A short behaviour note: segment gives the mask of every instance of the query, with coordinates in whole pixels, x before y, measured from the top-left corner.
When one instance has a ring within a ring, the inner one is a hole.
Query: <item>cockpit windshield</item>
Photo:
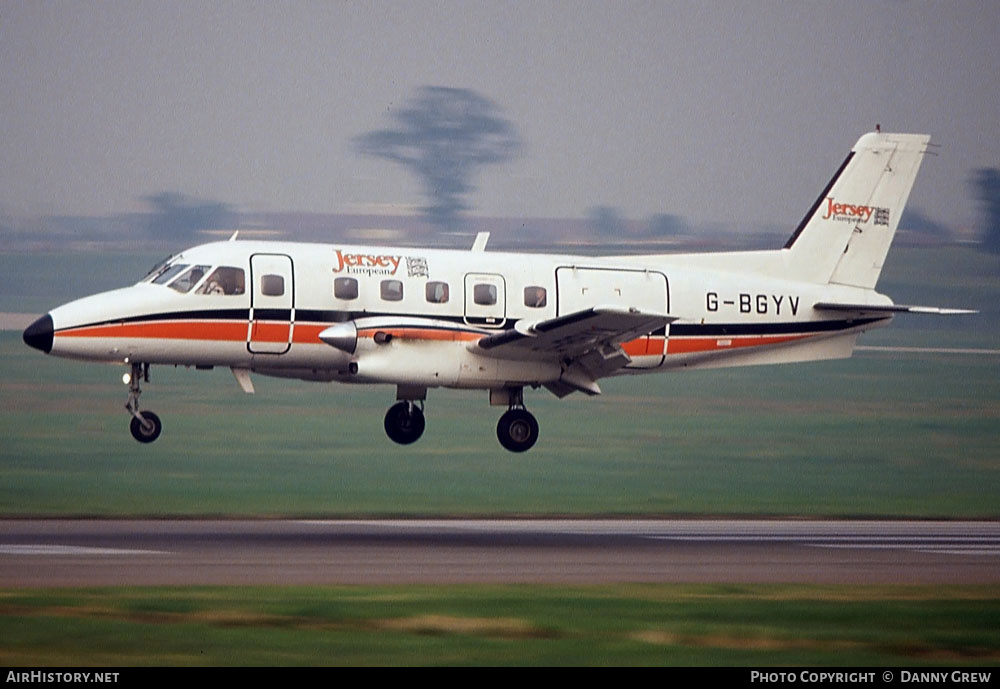
[[[187,293],[196,285],[201,281],[210,268],[208,265],[195,265],[182,274],[181,276],[169,284],[170,288],[182,293]]]
[[[171,255],[157,263],[154,267],[150,269],[140,281],[141,282],[151,282],[158,277],[169,268],[171,263],[174,259],[176,255]]]
[[[183,271],[189,267],[189,264],[174,264],[172,265],[164,266],[156,276],[152,280],[152,284],[166,284]]]
[[[159,285],[165,285],[182,294],[191,293],[202,295],[224,296],[245,294],[246,288],[245,271],[241,268],[230,266],[214,266],[205,264],[192,265],[188,263],[170,263],[171,258],[158,265],[142,281]]]

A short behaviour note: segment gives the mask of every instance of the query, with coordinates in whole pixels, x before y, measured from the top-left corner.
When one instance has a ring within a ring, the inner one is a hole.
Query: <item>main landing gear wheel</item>
[[[134,416],[131,421],[130,426],[130,430],[133,437],[138,441],[144,443],[150,443],[156,440],[159,436],[162,430],[162,424],[158,416],[154,412],[148,411],[138,412],[139,416]]]
[[[533,415],[523,408],[513,408],[503,414],[497,425],[497,435],[500,443],[508,450],[514,452],[523,452],[531,448],[538,439],[539,429],[538,423]]]
[[[390,407],[385,416],[384,427],[387,435],[390,439],[399,444],[410,444],[419,439],[425,429],[425,421],[423,411],[411,401],[401,401]]]

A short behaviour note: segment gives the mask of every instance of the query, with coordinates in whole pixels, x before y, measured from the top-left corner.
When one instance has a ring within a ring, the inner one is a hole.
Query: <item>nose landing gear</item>
[[[136,414],[132,419],[130,423],[130,431],[133,437],[138,441],[144,443],[150,443],[158,438],[162,430],[162,424],[158,416],[154,413],[150,411],[144,411]]]
[[[130,423],[130,432],[135,439],[142,443],[151,443],[158,438],[162,430],[162,424],[158,416],[150,411],[139,411],[140,379],[149,383],[149,364],[132,363],[130,373],[125,375],[129,386],[129,394],[125,408],[133,417]]]

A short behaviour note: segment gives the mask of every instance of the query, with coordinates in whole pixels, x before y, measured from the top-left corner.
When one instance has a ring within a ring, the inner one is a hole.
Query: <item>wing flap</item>
[[[614,349],[622,343],[647,334],[677,319],[671,316],[609,306],[598,306],[547,320],[529,323],[518,322],[515,328],[484,337],[470,345],[470,349],[484,355],[508,359],[573,360],[593,352],[598,353],[603,360],[609,355],[601,350]]]
[[[515,327],[493,335],[486,336],[471,344],[470,349],[486,356],[507,359],[559,361],[562,371],[559,380],[547,383],[546,387],[560,398],[577,390],[591,396],[601,393],[596,381],[630,363],[632,359],[623,351],[622,343],[644,336],[678,319],[668,315],[610,306],[597,306],[548,320],[526,323],[518,321]]]

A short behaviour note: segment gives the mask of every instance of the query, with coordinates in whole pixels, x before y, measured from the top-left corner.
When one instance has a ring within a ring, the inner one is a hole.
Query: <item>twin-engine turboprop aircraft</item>
[[[900,306],[873,290],[930,137],[921,135],[872,133],[862,136],[782,250],[728,253],[592,257],[487,252],[485,234],[467,251],[229,240],[198,246],[171,257],[134,286],[90,296],[53,309],[24,330],[24,342],[51,355],[125,364],[132,435],[144,444],[157,439],[163,427],[156,413],[139,409],[140,382],[148,382],[150,364],[230,367],[243,391],[253,393],[251,373],[316,381],[395,384],[397,401],[384,417],[385,433],[398,444],[414,443],[424,431],[423,403],[429,387],[488,389],[490,405],[507,407],[496,428],[500,444],[514,452],[527,450],[538,440],[538,421],[524,408],[523,389],[545,387],[560,398],[576,391],[597,396],[601,377],[682,369],[780,363],[849,357],[859,333],[888,324],[894,312],[970,313],[962,310]]]

